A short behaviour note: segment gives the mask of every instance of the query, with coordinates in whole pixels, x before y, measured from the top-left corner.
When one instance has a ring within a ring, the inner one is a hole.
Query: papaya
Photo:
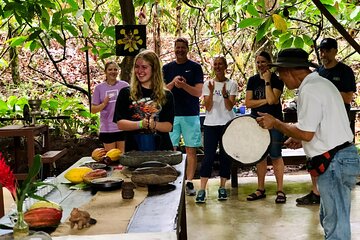
[[[122,151],[118,149],[114,148],[114,149],[109,150],[106,154],[105,156],[110,158],[111,161],[115,161],[119,160],[122,154]]]
[[[50,208],[43,207],[39,208],[38,208],[27,211],[24,215],[24,220],[28,223],[29,227],[34,228],[38,228],[51,227],[59,225],[61,221],[62,215],[62,211],[54,208]]]
[[[94,160],[98,162],[101,161],[102,161],[106,154],[106,150],[103,148],[97,148],[93,150],[91,156]]]
[[[83,178],[85,174],[92,171],[92,169],[88,167],[76,167],[71,169],[65,173],[64,177],[72,183],[77,184],[83,182]]]

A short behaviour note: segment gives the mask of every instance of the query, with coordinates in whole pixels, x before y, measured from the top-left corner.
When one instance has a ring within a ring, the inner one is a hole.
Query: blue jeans
[[[319,176],[317,180],[318,188],[321,196],[320,205],[320,221],[325,233],[325,239],[330,240],[351,240],[350,216],[351,198],[351,189],[355,186],[357,177],[360,173],[360,161],[356,146],[350,146],[343,149],[336,153],[325,173]]]

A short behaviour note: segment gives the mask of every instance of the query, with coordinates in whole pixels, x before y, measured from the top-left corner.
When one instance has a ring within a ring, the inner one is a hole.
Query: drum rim
[[[270,148],[271,143],[271,139],[270,130],[268,130],[270,141],[268,146],[264,153],[259,160],[255,161],[251,163],[244,163],[236,159],[235,159],[226,152],[223,146],[223,136],[228,127],[231,123],[233,121],[236,119],[244,117],[250,117],[254,119],[257,118],[253,115],[249,114],[243,114],[245,115],[238,116],[228,121],[224,127],[222,134],[221,141],[221,146],[222,150],[225,154],[227,156],[234,161],[235,161],[242,166],[253,166],[257,164],[263,160],[268,155]]]

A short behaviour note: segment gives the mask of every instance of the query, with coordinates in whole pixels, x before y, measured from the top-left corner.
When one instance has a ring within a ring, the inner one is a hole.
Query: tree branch
[[[330,22],[345,39],[359,54],[360,52],[360,46],[350,35],[344,28],[331,14],[320,1],[321,0],[312,0],[313,2],[321,12]]]

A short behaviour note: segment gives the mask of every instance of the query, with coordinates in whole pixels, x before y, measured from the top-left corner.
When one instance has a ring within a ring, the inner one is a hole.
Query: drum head
[[[222,138],[222,145],[225,152],[228,156],[244,165],[254,165],[264,159],[267,154],[271,139],[269,130],[261,128],[258,124],[254,118],[248,115],[244,115],[233,119],[227,123]]]

